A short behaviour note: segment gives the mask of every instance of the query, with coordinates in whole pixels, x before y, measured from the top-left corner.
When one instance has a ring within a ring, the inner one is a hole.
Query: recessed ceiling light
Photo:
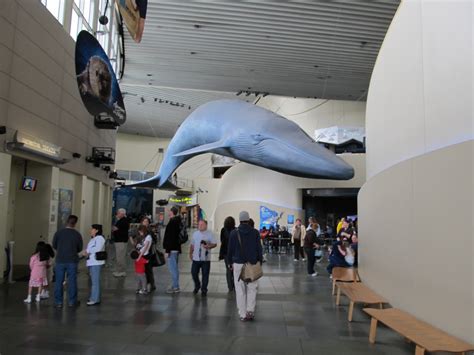
[[[149,77],[153,75],[149,73],[146,75],[149,76]]]
[[[195,23],[194,28],[198,29],[202,27],[201,25],[197,24],[196,25]]]
[[[314,65],[314,68],[318,68],[319,66],[318,65]]]
[[[193,55],[198,54],[196,52],[192,51],[191,50],[190,54]]]

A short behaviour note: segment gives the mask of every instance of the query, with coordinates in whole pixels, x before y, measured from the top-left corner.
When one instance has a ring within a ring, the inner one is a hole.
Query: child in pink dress
[[[38,288],[38,292],[35,299],[36,303],[41,301],[41,294],[43,286],[48,286],[47,273],[48,261],[40,261],[40,251],[42,247],[41,245],[37,245],[35,252],[30,259],[29,265],[31,270],[28,291],[28,295],[24,302],[27,303],[32,303],[32,294],[33,288]]]

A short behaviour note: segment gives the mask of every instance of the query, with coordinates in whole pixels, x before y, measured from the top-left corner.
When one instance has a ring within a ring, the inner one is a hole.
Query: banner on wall
[[[64,228],[66,225],[68,217],[72,214],[73,200],[73,191],[68,189],[59,189],[58,215],[57,222],[57,230]]]
[[[271,226],[275,228],[279,220],[283,214],[283,212],[280,213],[269,208],[265,206],[260,206],[260,229],[264,228],[265,226],[268,230]]]
[[[112,118],[117,125],[121,125],[125,123],[126,119],[126,113],[121,91],[120,90],[117,79],[109,59],[107,55],[95,37],[88,32],[83,30],[79,34],[77,38],[75,52],[75,64],[76,68],[77,82],[81,98],[88,112],[93,116],[104,116]]]

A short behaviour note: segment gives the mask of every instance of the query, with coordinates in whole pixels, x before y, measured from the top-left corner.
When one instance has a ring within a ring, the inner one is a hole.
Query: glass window
[[[64,1],[62,0],[41,0],[41,2],[60,23],[63,24],[64,12]]]
[[[70,33],[71,37],[75,40],[77,38],[77,34],[79,33],[78,29],[79,25],[79,16],[75,10],[73,10],[71,20],[71,26]]]

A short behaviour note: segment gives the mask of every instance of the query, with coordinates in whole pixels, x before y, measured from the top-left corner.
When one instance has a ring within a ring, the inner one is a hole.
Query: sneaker
[[[98,305],[101,303],[99,302],[89,301],[85,304],[87,304],[87,306],[91,306]]]
[[[298,259],[294,259],[295,262],[300,260],[298,260]]]
[[[317,272],[313,272],[315,273],[311,274],[312,277],[315,277],[319,274]]]
[[[255,319],[255,316],[253,312],[247,312],[246,316],[247,320],[252,321]]]
[[[321,263],[322,262],[322,258],[318,259],[317,258],[316,263]]]
[[[201,293],[202,297],[207,297],[207,291],[202,291]]]
[[[149,293],[145,290],[140,290],[138,293],[141,295],[146,295]]]
[[[331,275],[328,277],[331,279],[333,279],[333,276]]]
[[[31,297],[32,296],[28,296],[23,302],[29,304],[32,302]]]
[[[246,317],[240,317],[240,321],[242,322],[246,322],[250,320]]]
[[[173,288],[173,293],[180,293],[180,288],[175,288],[174,290]]]
[[[60,309],[64,308],[63,307],[63,304],[55,304],[55,308]]]
[[[173,294],[175,289],[171,287],[167,289],[166,292],[168,294]]]
[[[193,294],[195,295],[199,292],[200,288],[196,288],[193,290]]]
[[[302,260],[303,262],[307,260],[305,259],[304,257]]]
[[[40,296],[42,300],[43,299],[48,299],[49,297],[49,292],[47,291],[43,291]]]
[[[39,294],[37,294],[35,298],[35,302],[40,302],[41,300],[41,295]]]
[[[72,308],[79,307],[80,305],[80,301],[75,301],[77,302],[68,304],[68,307]]]

